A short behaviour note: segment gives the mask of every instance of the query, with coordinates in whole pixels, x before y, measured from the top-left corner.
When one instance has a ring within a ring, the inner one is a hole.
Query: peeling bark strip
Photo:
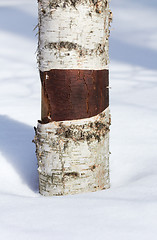
[[[55,121],[72,120],[86,118],[94,116],[101,112],[108,107],[109,103],[109,91],[108,87],[109,83],[108,79],[109,77],[108,70],[53,70],[46,72],[40,72],[40,74],[42,85],[42,123],[47,123],[51,121]]]
[[[100,1],[96,0],[38,0],[39,12],[39,37],[38,56],[39,68],[42,72],[51,70],[52,69],[91,69],[95,70],[108,69],[108,49],[109,27],[112,19],[112,15],[108,5],[108,0],[104,0]]]
[[[36,144],[36,151],[38,160],[39,182],[40,193],[46,196],[72,194],[91,191],[97,191],[97,190],[109,188],[110,185],[109,180],[109,128],[110,122],[109,107],[106,110],[94,117],[80,120],[52,122],[45,124],[38,123],[36,131],[36,135],[34,140]]]

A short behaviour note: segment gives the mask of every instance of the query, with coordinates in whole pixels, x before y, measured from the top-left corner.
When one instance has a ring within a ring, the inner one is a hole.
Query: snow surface
[[[54,239],[59,240],[95,240],[112,240],[117,239],[124,240],[157,239],[157,150],[156,152],[157,136],[156,122],[157,118],[157,15],[157,0],[148,1],[144,0],[112,0],[111,7],[114,14],[110,42],[110,105],[112,117],[112,122],[110,138],[110,148],[112,153],[110,158],[111,180],[111,188],[106,191],[69,196],[45,198],[38,193],[38,184],[37,163],[35,155],[35,147],[31,142],[34,136],[33,127],[40,118],[40,83],[35,54],[37,46],[37,38],[33,29],[37,23],[37,2],[30,0],[0,0],[0,171],[0,239],[11,240],[44,240]]]

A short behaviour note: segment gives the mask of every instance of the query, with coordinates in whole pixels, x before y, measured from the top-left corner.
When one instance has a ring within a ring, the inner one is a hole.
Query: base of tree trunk
[[[67,121],[55,121],[45,124],[38,123],[34,140],[36,147],[36,152],[38,161],[39,183],[39,190],[41,194],[45,196],[60,195],[73,194],[85,192],[92,192],[103,189],[106,189],[110,187],[109,172],[109,132],[110,120],[109,107],[101,113],[93,117],[84,119]]]

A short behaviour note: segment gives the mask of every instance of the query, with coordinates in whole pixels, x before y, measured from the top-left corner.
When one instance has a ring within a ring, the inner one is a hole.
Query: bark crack
[[[86,104],[86,108],[88,114],[89,111],[89,89],[84,76],[83,77],[83,78],[87,91]]]

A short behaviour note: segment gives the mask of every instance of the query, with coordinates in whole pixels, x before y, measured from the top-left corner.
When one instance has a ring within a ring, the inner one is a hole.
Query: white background
[[[37,23],[37,4],[35,0],[0,0],[0,239],[11,240],[44,240],[54,239],[59,240],[111,240],[118,239],[123,240],[156,239],[157,231],[157,155],[156,151],[157,139],[157,21],[157,5],[156,0],[147,1],[123,0],[112,0],[110,5],[113,12],[114,19],[111,28],[110,47],[110,106],[112,117],[112,122],[110,138],[110,149],[112,153],[110,159],[111,185],[110,190],[70,196],[46,198],[38,195],[38,184],[37,163],[35,155],[35,147],[32,142],[34,135],[33,127],[40,118],[40,83],[36,60],[37,38],[33,29]]]

